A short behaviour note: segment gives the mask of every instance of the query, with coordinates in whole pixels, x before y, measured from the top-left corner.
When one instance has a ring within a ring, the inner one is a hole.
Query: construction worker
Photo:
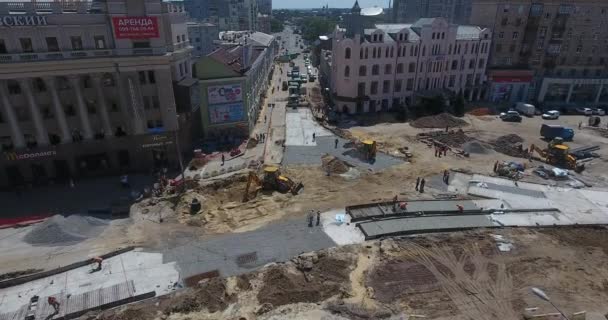
[[[450,172],[446,170],[446,174],[444,180],[445,180],[445,184],[448,185],[449,185]]]
[[[397,209],[398,200],[398,196],[396,194],[393,199],[393,211],[394,213]]]
[[[420,183],[419,190],[420,193],[424,193],[424,189],[425,183],[426,182],[424,178],[422,178]]]
[[[47,300],[48,304],[54,308],[55,312],[55,314],[59,314],[60,304],[55,297],[51,296],[49,296]]]
[[[320,224],[320,216],[321,212],[319,211],[317,211],[316,214],[316,226],[319,226]]]
[[[462,214],[464,210],[463,206],[459,204],[456,205],[460,214]]]
[[[400,205],[400,209],[406,211],[407,211],[407,204],[408,206],[407,202],[401,202]]]
[[[420,177],[417,177],[416,181],[415,190],[418,191],[419,189],[420,181]]]
[[[335,142],[335,149],[337,149],[339,141],[339,140],[337,137],[334,142]]]
[[[493,172],[495,172],[496,174],[498,167],[498,161],[496,161],[493,168]]]
[[[225,157],[223,153],[221,156],[222,165],[221,163],[222,167],[225,163]]]
[[[444,157],[447,157],[447,152],[448,148],[447,146],[443,146],[443,153]]]
[[[93,260],[93,263],[97,263],[97,269],[96,267],[95,271],[98,271],[102,269],[102,266],[103,258],[99,257],[95,257],[91,260]]]
[[[313,227],[313,218],[314,210],[310,210],[312,211],[309,211],[307,218],[308,222],[308,227]]]

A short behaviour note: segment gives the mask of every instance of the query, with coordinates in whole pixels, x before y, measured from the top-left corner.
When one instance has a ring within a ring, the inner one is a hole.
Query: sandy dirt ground
[[[259,271],[225,279],[213,279],[172,295],[97,314],[89,314],[88,319],[113,320],[159,319],[383,319],[417,315],[432,319],[521,319],[526,308],[537,308],[535,314],[554,312],[551,305],[531,294],[531,287],[541,287],[567,315],[585,310],[589,316],[604,315],[608,310],[605,302],[608,297],[608,274],[604,267],[608,260],[608,232],[603,228],[561,228],[539,230],[523,229],[482,230],[430,235],[370,242],[304,254],[282,264],[271,264]],[[498,251],[496,236],[513,246],[509,252]]]

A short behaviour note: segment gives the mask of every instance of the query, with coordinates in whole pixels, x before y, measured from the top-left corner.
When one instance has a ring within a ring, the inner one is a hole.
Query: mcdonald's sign
[[[10,161],[25,160],[38,158],[54,156],[57,154],[55,150],[48,150],[50,151],[34,152],[26,153],[6,152],[4,153],[5,155],[6,160]]]

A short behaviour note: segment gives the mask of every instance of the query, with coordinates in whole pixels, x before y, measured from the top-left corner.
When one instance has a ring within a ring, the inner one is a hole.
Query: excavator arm
[[[262,185],[262,183],[258,177],[254,172],[250,172],[248,178],[243,198],[243,202],[247,202],[251,199],[256,197],[258,192]],[[254,184],[253,189],[254,187],[253,193],[254,193],[252,197],[250,197],[250,190],[252,187]]]

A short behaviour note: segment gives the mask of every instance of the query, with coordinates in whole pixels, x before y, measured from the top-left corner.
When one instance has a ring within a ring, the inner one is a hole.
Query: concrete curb
[[[11,287],[25,283],[61,273],[74,269],[82,267],[93,263],[93,259],[89,259],[77,262],[76,262],[69,265],[33,274],[11,279],[0,282],[0,289]],[[106,259],[128,252],[134,250],[135,247],[129,246],[100,256],[101,258]]]

